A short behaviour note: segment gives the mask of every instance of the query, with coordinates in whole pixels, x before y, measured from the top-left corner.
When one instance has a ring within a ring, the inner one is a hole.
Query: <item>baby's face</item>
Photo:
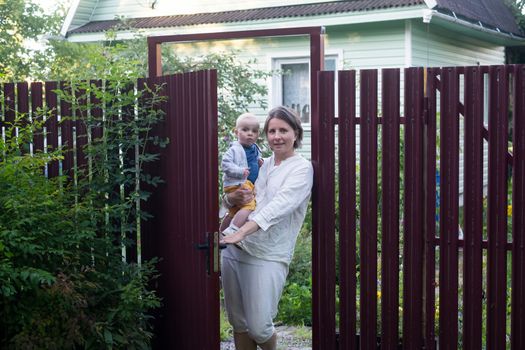
[[[241,120],[235,129],[235,133],[237,137],[239,142],[244,146],[249,146],[253,145],[256,141],[258,137],[259,131],[259,123],[255,120],[248,119],[244,120]]]

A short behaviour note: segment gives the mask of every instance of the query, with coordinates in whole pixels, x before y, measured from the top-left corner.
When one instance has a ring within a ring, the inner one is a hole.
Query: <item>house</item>
[[[348,1],[296,0],[231,0],[227,1],[201,0],[178,2],[167,0],[74,0],[60,32],[71,42],[104,41],[104,32],[120,23],[116,17],[127,18],[129,25],[148,35],[188,34],[277,28],[322,26],[326,28],[325,51],[325,70],[422,66],[489,65],[505,63],[505,46],[525,45],[525,38],[503,0],[352,0]],[[269,83],[269,106],[283,103],[297,107],[305,124],[309,121],[308,39],[304,37],[285,37],[244,40],[231,40],[212,47],[196,43],[176,46],[175,50],[188,55],[200,53],[204,50],[242,49],[247,58],[257,58],[260,69],[287,70],[289,74],[275,77]],[[130,31],[118,31],[118,37],[124,39],[134,36]],[[254,111],[263,116],[265,111]]]
[[[525,45],[525,38],[504,0],[349,0],[345,1],[299,0],[198,0],[183,2],[164,0],[74,0],[62,28],[62,35],[72,42],[88,42],[104,40],[104,32],[118,24],[117,16],[127,18],[130,25],[148,36],[221,32],[298,27],[324,26],[325,30],[325,70],[406,67],[417,66],[496,65],[505,63],[505,46]],[[287,37],[258,38],[207,43],[186,43],[174,45],[174,50],[185,55],[201,54],[207,50],[243,49],[239,57],[249,59],[258,58],[258,68],[268,70],[286,70],[288,74],[275,76],[267,82],[269,90],[268,105],[284,104],[297,108],[305,125],[305,140],[302,152],[308,153],[310,128],[309,55],[308,37]],[[117,37],[123,39],[133,37],[133,32],[120,30]],[[265,111],[254,108],[253,112],[264,118]]]

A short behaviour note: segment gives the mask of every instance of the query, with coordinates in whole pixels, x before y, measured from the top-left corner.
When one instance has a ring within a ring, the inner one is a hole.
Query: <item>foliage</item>
[[[525,35],[525,0],[505,0],[508,6],[511,10],[522,32],[522,35]],[[507,47],[506,50],[506,63],[515,64],[521,63],[519,64],[525,63],[525,48],[522,46],[515,46],[511,47]]]
[[[225,341],[232,338],[233,336],[233,328],[229,322],[227,318],[226,312],[225,308],[221,305],[220,312],[220,337],[221,341]],[[221,289],[221,300],[223,300],[222,291]]]
[[[25,40],[32,40],[36,41],[42,35],[58,31],[61,22],[61,18],[58,14],[49,16],[45,14],[40,6],[28,0],[9,0],[5,1],[0,1],[0,77],[6,80],[11,80],[15,79],[20,80],[25,79],[30,76],[32,72],[39,70],[39,64],[43,58],[25,44]]]
[[[135,249],[127,238],[136,233],[138,218],[147,218],[148,214],[141,210],[141,204],[150,195],[140,187],[141,182],[153,187],[161,180],[146,174],[143,165],[157,160],[157,155],[150,152],[147,144],[165,145],[165,141],[153,137],[148,131],[163,117],[156,107],[161,101],[156,90],[133,89],[138,73],[131,62],[121,63],[111,57],[92,57],[93,69],[99,71],[104,79],[101,86],[78,80],[69,84],[66,89],[57,92],[61,100],[71,103],[75,112],[73,116],[62,115],[62,120],[81,119],[86,123],[86,130],[104,129],[100,137],[90,138],[84,152],[90,160],[75,176],[47,179],[44,175],[45,165],[63,158],[64,149],[30,155],[26,149],[33,134],[42,132],[43,119],[39,117],[28,123],[25,115],[18,115],[16,125],[7,125],[5,142],[0,140],[0,276],[2,281],[0,306],[2,335],[0,341],[3,348],[70,348],[83,347],[89,349],[112,348],[147,349],[152,336],[149,312],[160,305],[158,297],[147,286],[155,278],[154,261],[139,264],[126,262],[122,255],[125,250]],[[104,118],[87,113],[88,109],[104,109]],[[80,101],[89,101],[88,105],[83,105]],[[112,62],[111,66],[106,65],[107,60]],[[138,157],[122,157],[130,154]],[[19,135],[14,137],[16,127]]]
[[[236,51],[226,51],[218,53],[210,53],[197,56],[182,56],[176,55],[169,45],[162,45],[162,56],[163,74],[171,74],[210,69],[216,69],[218,74],[218,105],[219,145],[220,151],[224,151],[234,137],[233,130],[236,118],[254,106],[266,108],[267,86],[260,82],[273,73],[254,68],[256,60],[252,59],[248,62],[242,62],[238,57]],[[147,48],[146,39],[137,33],[135,38],[124,41],[116,41],[116,30],[126,28],[132,31],[123,18],[120,23],[114,30],[106,33],[106,41],[102,43],[95,43],[87,44],[52,41],[47,55],[54,55],[54,60],[49,64],[48,72],[39,76],[40,79],[60,79],[67,77],[75,76],[79,79],[92,79],[100,76],[102,72],[96,69],[92,62],[94,57],[106,58],[105,71],[110,71],[115,60],[121,64],[125,62],[133,67],[139,76],[147,76]]]
[[[310,206],[301,232],[298,237],[292,262],[291,262],[288,276],[279,305],[278,313],[276,320],[285,324],[292,325],[312,325],[312,300],[311,296],[312,290],[312,278],[311,273],[312,269],[311,258],[311,244],[312,240],[311,233],[311,208]]]

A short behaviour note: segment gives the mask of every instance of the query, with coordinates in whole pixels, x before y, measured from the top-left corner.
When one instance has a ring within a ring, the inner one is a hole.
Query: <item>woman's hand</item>
[[[234,244],[239,242],[243,240],[249,235],[255,232],[259,229],[259,227],[257,223],[253,221],[248,221],[237,231],[236,232],[223,237],[220,241],[221,244]]]
[[[238,231],[234,233],[223,237],[220,241],[221,244],[233,244],[237,243],[241,241],[245,238],[245,236],[242,232]]]

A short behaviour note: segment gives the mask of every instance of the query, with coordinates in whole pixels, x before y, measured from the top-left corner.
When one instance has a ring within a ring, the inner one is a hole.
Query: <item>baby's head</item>
[[[237,137],[239,142],[244,146],[249,146],[253,145],[256,141],[258,137],[259,133],[259,123],[256,116],[250,113],[244,113],[238,117],[236,122],[235,133]]]

